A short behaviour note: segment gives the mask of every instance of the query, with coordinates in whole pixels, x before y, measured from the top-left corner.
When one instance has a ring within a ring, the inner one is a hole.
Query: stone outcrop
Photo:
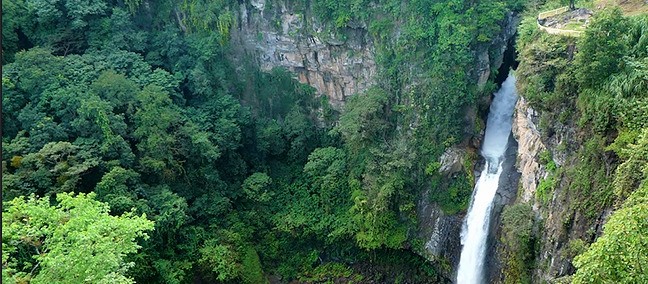
[[[551,173],[540,161],[540,153],[547,150],[556,166],[569,168],[576,167],[580,161],[571,154],[578,150],[578,145],[574,145],[577,140],[577,128],[574,121],[561,122],[556,120],[550,120],[544,128],[538,128],[541,114],[529,106],[522,96],[516,106],[512,130],[519,145],[517,155],[517,167],[521,174],[519,185],[520,189],[515,203],[526,203],[532,206],[535,216],[535,237],[538,241],[535,259],[535,267],[532,273],[532,283],[554,283],[560,278],[574,273],[575,269],[572,263],[574,253],[570,248],[571,241],[582,240],[593,241],[596,236],[600,236],[602,232],[602,226],[610,215],[611,208],[604,208],[598,217],[593,220],[589,219],[571,206],[576,200],[577,196],[572,195],[569,189],[569,181],[564,174]],[[537,197],[538,187],[550,174],[558,181],[553,187],[543,194],[547,200],[542,201]]]
[[[272,1],[272,6],[264,0],[255,0],[250,3],[240,3],[239,8],[239,20],[238,27],[232,31],[232,45],[255,60],[262,70],[269,70],[276,67],[283,67],[294,73],[299,80],[314,87],[319,95],[326,95],[333,107],[339,108],[348,96],[362,92],[373,84],[376,67],[372,42],[364,26],[358,25],[345,30],[344,37],[326,32],[325,28],[316,17],[296,10],[281,1]]]
[[[422,250],[417,252],[424,257],[435,262],[453,266],[450,271],[441,271],[444,277],[450,281],[454,276],[456,268],[455,264],[459,262],[461,246],[460,237],[463,216],[455,215],[447,215],[435,204],[431,202],[429,198],[430,190],[423,191],[417,205],[417,211],[419,222],[419,228],[418,235],[424,242]]]
[[[491,75],[491,70],[498,69],[502,66],[504,59],[504,53],[509,45],[509,41],[512,39],[516,32],[521,19],[519,15],[512,12],[510,12],[502,26],[502,30],[489,44],[480,46],[476,51],[477,63],[474,71],[473,76],[477,82],[478,90],[482,91]]]
[[[521,202],[530,203],[534,203],[536,188],[540,181],[547,177],[547,172],[538,161],[538,157],[541,152],[546,150],[546,146],[542,143],[540,133],[533,121],[538,121],[538,113],[529,106],[524,98],[520,97],[516,105],[513,122],[512,132],[518,143],[517,164],[517,168],[521,174],[520,181],[520,187],[521,191],[519,195]],[[538,210],[537,204],[533,207]]]
[[[441,156],[439,160],[440,166],[439,171],[442,175],[449,176],[460,171],[463,167],[464,158],[466,154],[466,149],[457,146],[453,146],[446,149],[446,150]]]

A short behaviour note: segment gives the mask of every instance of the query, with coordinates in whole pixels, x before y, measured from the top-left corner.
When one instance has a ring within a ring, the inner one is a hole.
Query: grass
[[[576,7],[588,8],[595,12],[602,9],[616,6],[620,7],[625,16],[632,16],[648,14],[648,4],[643,0],[593,0],[591,1],[576,1]],[[585,30],[586,26],[583,22],[572,20],[560,29],[561,30],[581,32]],[[546,10],[543,12],[538,14],[538,18],[545,18],[549,16],[553,16],[560,10],[556,9],[554,10]],[[557,5],[550,5],[552,4],[563,3],[553,1],[545,5],[546,8],[552,8]]]
[[[583,31],[587,28],[586,27],[582,22],[576,21],[571,21],[565,25],[562,29],[566,30]]]
[[[648,14],[648,4],[646,4],[644,0],[594,0],[593,8],[595,11],[601,9],[614,6],[618,6],[623,10],[624,15],[631,16],[639,15],[644,14]]]

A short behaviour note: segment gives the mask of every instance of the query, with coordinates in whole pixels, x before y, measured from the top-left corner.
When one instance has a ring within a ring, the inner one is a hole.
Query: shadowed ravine
[[[499,91],[495,93],[495,97],[491,105],[486,127],[486,132],[481,152],[486,161],[483,171],[476,184],[469,210],[464,222],[461,234],[462,249],[457,278],[457,283],[464,284],[480,284],[484,282],[483,274],[488,231],[493,203],[502,171],[502,159],[507,148],[509,135],[511,131],[512,116],[517,97],[515,86],[515,78],[511,73],[504,82]]]

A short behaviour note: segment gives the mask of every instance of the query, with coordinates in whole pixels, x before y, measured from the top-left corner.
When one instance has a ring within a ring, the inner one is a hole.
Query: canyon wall
[[[249,3],[239,3],[239,20],[238,27],[232,31],[232,45],[242,53],[253,59],[262,69],[267,71],[277,67],[282,67],[294,73],[300,82],[313,86],[318,94],[327,96],[331,105],[339,109],[347,97],[364,91],[373,84],[376,68],[374,47],[365,27],[361,25],[346,28],[341,35],[327,32],[324,25],[310,12],[296,9],[280,1],[253,0]]]
[[[534,246],[531,257],[533,264],[529,276],[532,283],[561,283],[568,280],[575,270],[571,260],[582,250],[582,241],[591,242],[602,233],[602,227],[611,213],[611,208],[603,208],[598,217],[593,218],[584,216],[581,211],[571,206],[578,197],[569,191],[571,181],[557,168],[564,167],[568,169],[575,167],[580,161],[573,157],[578,145],[564,146],[570,143],[574,145],[578,129],[571,120],[564,123],[550,119],[551,129],[539,127],[542,113],[530,107],[524,98],[520,97],[516,106],[512,131],[518,145],[516,168],[520,174],[517,196],[512,204],[528,204],[533,210],[533,231],[531,236]],[[505,272],[499,262],[503,254],[501,243],[496,243],[493,253],[493,261],[496,262],[490,275],[492,283],[503,283]],[[498,227],[493,239],[500,241],[502,237],[502,228]],[[553,186],[546,185],[554,180]]]

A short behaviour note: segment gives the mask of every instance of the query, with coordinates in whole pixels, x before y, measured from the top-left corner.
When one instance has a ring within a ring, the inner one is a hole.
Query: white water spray
[[[515,77],[510,73],[499,91],[495,92],[495,97],[491,105],[486,127],[486,132],[482,147],[482,155],[486,160],[486,164],[475,186],[472,201],[461,232],[461,242],[463,246],[458,271],[457,284],[480,284],[484,282],[483,275],[486,247],[492,204],[498,185],[500,176],[502,172],[502,159],[508,145],[508,139],[511,131],[513,110],[517,99],[515,84]]]

